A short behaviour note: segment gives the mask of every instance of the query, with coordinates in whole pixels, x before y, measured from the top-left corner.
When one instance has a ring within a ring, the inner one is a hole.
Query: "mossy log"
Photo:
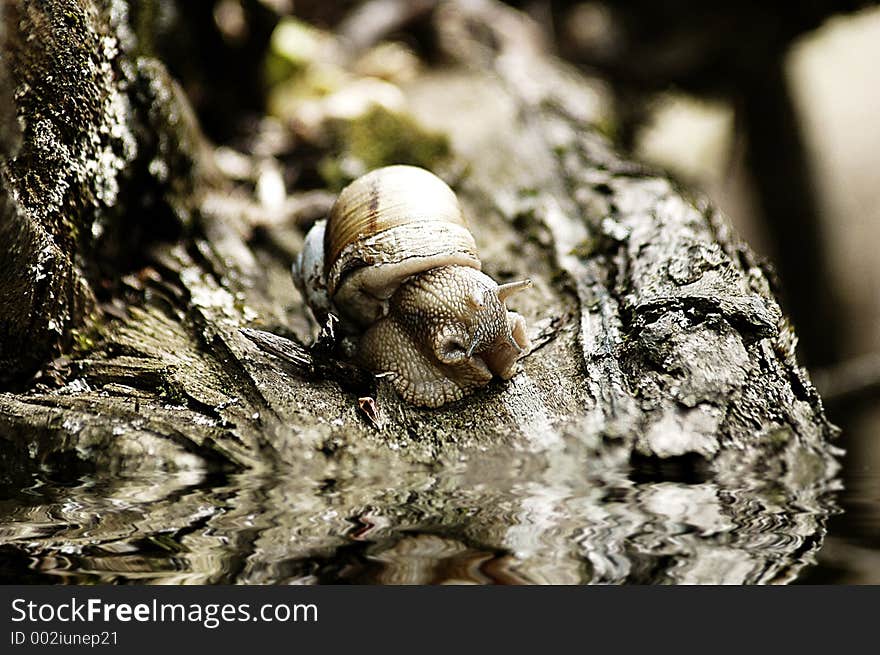
[[[237,156],[247,172],[235,177],[221,161],[231,153],[204,143],[185,100],[159,61],[140,53],[120,2],[18,0],[10,4],[0,81],[17,114],[2,117],[2,238],[0,364],[9,390],[0,394],[0,444],[4,469],[13,477],[38,468],[77,467],[117,475],[106,498],[142,493],[142,476],[165,476],[124,517],[111,513],[27,542],[30,552],[77,552],[81,568],[96,575],[131,534],[169,534],[186,547],[187,572],[132,567],[142,579],[265,582],[306,578],[349,546],[352,521],[390,539],[385,562],[419,553],[453,560],[473,551],[488,553],[504,581],[770,582],[790,580],[820,544],[836,469],[831,427],[810,381],[795,359],[795,340],[763,268],[709,202],[660,173],[620,157],[595,128],[596,88],[543,51],[524,17],[495,3],[442,3],[431,18],[447,64],[402,86],[406,118],[449,146],[429,149],[460,195],[489,274],[501,281],[529,276],[536,285],[512,304],[530,322],[533,347],[516,376],[436,411],[407,406],[382,382],[311,345],[318,331],[287,273],[308,222],[327,208],[333,189],[288,190],[270,203],[259,175],[282,181],[287,160],[257,153]],[[441,573],[388,565],[385,581],[436,581]],[[773,547],[763,548],[762,511],[776,516]],[[325,153],[340,171],[352,153],[343,149]],[[51,512],[37,505],[33,520]]]

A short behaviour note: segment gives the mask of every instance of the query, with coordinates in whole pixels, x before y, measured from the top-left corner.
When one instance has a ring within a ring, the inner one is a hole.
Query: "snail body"
[[[495,374],[505,380],[515,375],[517,362],[529,346],[524,317],[506,309],[505,300],[510,294],[530,286],[529,280],[501,285],[482,273],[479,255],[455,194],[442,180],[426,170],[410,166],[391,166],[375,170],[355,180],[340,193],[327,220],[315,223],[293,268],[294,279],[320,323],[332,312],[341,316],[343,326],[358,339],[354,359],[377,374],[386,374],[399,394],[408,402],[433,408],[455,400],[488,383]]]

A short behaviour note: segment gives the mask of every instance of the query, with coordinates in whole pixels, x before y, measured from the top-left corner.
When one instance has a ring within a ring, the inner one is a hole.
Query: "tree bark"
[[[29,541],[39,551],[71,545],[83,554],[124,541],[131,524],[144,533],[171,532],[192,551],[214,556],[171,580],[269,582],[305,577],[333,579],[319,564],[344,554],[352,521],[395,540],[385,551],[384,581],[437,581],[437,569],[413,571],[394,564],[407,553],[448,558],[487,552],[503,581],[604,582],[763,582],[791,580],[820,544],[836,469],[831,427],[806,372],[794,360],[795,337],[759,264],[709,203],[658,172],[620,157],[590,123],[597,119],[597,87],[546,54],[523,17],[494,3],[444,3],[431,15],[438,44],[452,64],[403,86],[407,114],[450,141],[456,185],[483,256],[484,270],[500,281],[530,276],[536,286],[514,303],[530,324],[533,346],[519,375],[437,411],[408,407],[383,383],[310,345],[317,330],[289,278],[288,267],[304,236],[303,217],[320,213],[331,193],[288,192],[280,210],[260,193],[262,175],[278,176],[284,165],[267,155],[242,156],[250,172],[232,180],[216,151],[201,142],[185,102],[159,62],[123,47],[124,20],[89,0],[12,3],[21,31],[5,45],[22,144],[4,130],[3,235],[12,246],[4,255],[0,294],[8,310],[0,340],[7,380],[43,364],[43,373],[28,389],[0,393],[0,431],[5,468],[23,472],[51,462],[123,473],[110,495],[128,493],[138,476],[168,472],[136,518],[106,516],[96,525]],[[83,87],[60,74],[81,49],[92,55]],[[762,549],[761,511],[779,510],[775,546]],[[70,350],[70,334],[97,307],[103,308],[78,350]],[[154,212],[165,216],[171,229],[130,231]],[[149,253],[126,271],[119,261],[146,242]],[[50,248],[51,286],[34,273]],[[95,245],[110,233],[113,257]],[[204,482],[211,471],[227,476],[219,486]],[[49,364],[56,343],[67,355]],[[253,529],[240,528],[246,516],[256,517]],[[104,286],[108,268],[122,273]]]

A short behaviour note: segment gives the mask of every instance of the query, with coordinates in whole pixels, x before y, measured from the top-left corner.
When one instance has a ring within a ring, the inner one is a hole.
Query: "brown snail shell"
[[[307,237],[305,246],[294,267],[294,278],[319,321],[329,312],[337,312],[358,333],[357,360],[369,369],[388,378],[405,400],[414,404],[435,407],[457,399],[488,383],[494,375],[508,380],[517,371],[517,362],[529,347],[524,317],[507,310],[505,300],[513,293],[531,285],[529,280],[501,285],[482,273],[477,248],[454,192],[443,181],[425,169],[399,165],[377,169],[355,180],[341,192],[326,222],[318,222]]]
[[[440,178],[421,168],[398,165],[375,170],[355,180],[341,192],[331,211],[324,237],[325,266],[328,292],[341,312],[362,325],[369,325],[387,312],[386,302],[405,279],[417,273],[441,266],[454,265],[482,268],[476,246],[454,193]]]

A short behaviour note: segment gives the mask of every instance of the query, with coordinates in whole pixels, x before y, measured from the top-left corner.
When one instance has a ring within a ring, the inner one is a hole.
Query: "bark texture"
[[[114,284],[106,277],[138,260],[144,243],[159,236],[174,236],[189,219],[188,198],[196,193],[195,165],[198,137],[186,105],[176,101],[177,88],[158,61],[137,55],[135,38],[128,25],[125,2],[96,3],[65,0],[49,3],[25,1],[4,3],[0,81],[3,91],[0,166],[0,234],[5,250],[0,267],[0,302],[5,309],[0,320],[0,384],[24,380],[62,350],[74,347],[78,329],[101,314],[95,297]]]
[[[67,548],[79,568],[101,579],[116,579],[129,533],[170,535],[183,549],[177,572],[129,561],[129,577],[203,582],[367,579],[375,581],[764,582],[790,580],[820,544],[837,466],[821,401],[794,356],[795,334],[782,315],[763,269],[708,202],[661,174],[619,157],[593,125],[601,116],[598,87],[546,55],[525,19],[493,3],[442,3],[430,17],[438,45],[452,63],[400,86],[406,114],[448,141],[451,156],[447,174],[462,198],[488,273],[501,282],[530,276],[536,285],[512,304],[528,320],[534,346],[518,376],[436,411],[403,405],[389,388],[311,344],[318,331],[287,275],[307,224],[333,197],[322,189],[271,196],[266,185],[283,177],[285,163],[265,154],[238,155],[240,174],[231,175],[221,152],[202,146],[185,104],[159,62],[120,46],[125,14],[86,0],[18,1],[20,36],[6,37],[21,143],[4,127],[3,235],[12,245],[3,260],[3,370],[14,375],[45,361],[94,307],[101,267],[112,261],[94,244],[114,233],[112,252],[125,253],[157,232],[131,233],[144,214],[143,188],[151,198],[148,212],[192,231],[161,230],[141,262],[117,280],[87,345],[45,370],[39,386],[0,394],[0,433],[5,469],[26,473],[39,466],[119,472],[100,502],[124,499],[125,514],[100,514],[86,531],[70,515],[68,528],[27,541],[32,554]],[[29,508],[28,520],[37,523],[54,509],[51,501]],[[86,72],[62,65],[90,52]],[[145,494],[142,480],[158,472],[164,481]],[[4,543],[23,548],[16,532]]]

